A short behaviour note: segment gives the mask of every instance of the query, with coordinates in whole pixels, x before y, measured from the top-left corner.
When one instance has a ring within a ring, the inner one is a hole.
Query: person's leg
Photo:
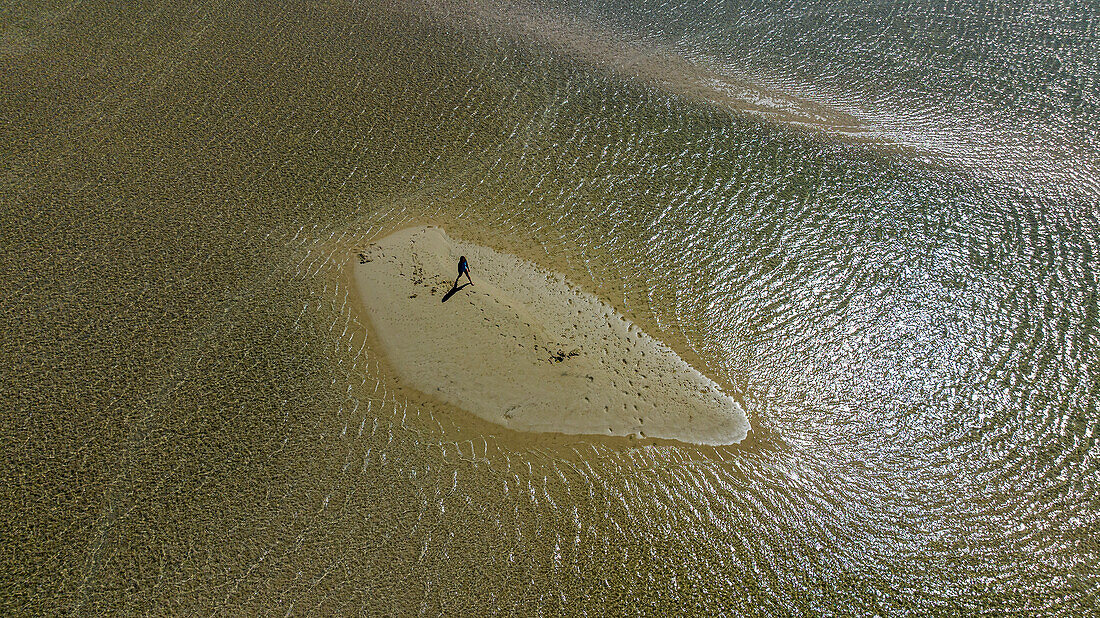
[[[453,288],[457,288],[458,287],[458,283],[462,275],[461,272],[456,279],[453,285]]]
[[[473,284],[472,279],[471,279],[469,274],[469,270],[468,270],[464,272],[466,273],[464,274],[468,277],[467,278],[471,285]]]

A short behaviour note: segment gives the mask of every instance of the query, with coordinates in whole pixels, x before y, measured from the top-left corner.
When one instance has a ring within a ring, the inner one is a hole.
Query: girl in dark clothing
[[[472,280],[470,277],[468,264],[467,260],[465,256],[461,256],[458,265],[458,277],[457,277],[453,287],[458,288],[458,282],[461,277],[464,273],[472,286]]]

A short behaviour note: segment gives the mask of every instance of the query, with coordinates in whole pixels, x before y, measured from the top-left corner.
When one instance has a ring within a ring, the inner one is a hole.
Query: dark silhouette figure
[[[457,292],[468,285],[473,285],[472,279],[470,277],[468,263],[465,256],[461,256],[458,266],[458,276],[451,290],[443,297],[441,302],[446,302]],[[469,283],[458,286],[458,282],[464,274],[466,275]]]
[[[470,278],[468,262],[465,256],[461,256],[458,265],[458,276],[452,288],[458,289],[458,282],[464,273],[472,286],[473,283],[471,278]]]

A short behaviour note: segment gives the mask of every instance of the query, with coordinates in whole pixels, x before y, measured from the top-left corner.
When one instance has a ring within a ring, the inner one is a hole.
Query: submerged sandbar
[[[408,385],[485,419],[515,430],[664,438],[711,446],[741,442],[750,427],[743,409],[714,382],[686,363],[671,348],[647,335],[608,305],[527,261],[488,248],[452,239],[439,227],[415,227],[401,230],[365,247],[354,262],[354,278],[374,332],[394,373]],[[463,287],[441,302],[452,288],[460,255],[469,259],[474,283]]]

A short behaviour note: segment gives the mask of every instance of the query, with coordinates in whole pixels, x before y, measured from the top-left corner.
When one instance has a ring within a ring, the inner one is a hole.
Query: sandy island
[[[746,415],[736,401],[722,392],[718,385],[687,364],[666,345],[650,337],[602,301],[520,258],[450,238],[438,227],[416,227],[402,230],[364,248],[355,259],[354,276],[366,313],[386,359],[398,378],[412,387],[490,421],[515,430],[664,438],[711,446],[741,442],[750,427]],[[468,257],[474,284],[461,287],[442,302],[453,286],[460,254]]]

